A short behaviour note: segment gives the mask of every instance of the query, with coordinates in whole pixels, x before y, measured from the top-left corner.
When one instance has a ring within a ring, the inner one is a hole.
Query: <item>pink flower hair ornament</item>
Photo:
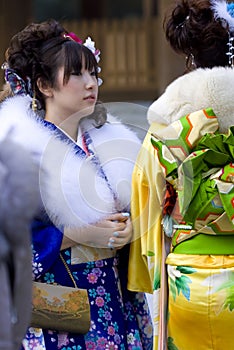
[[[72,40],[80,44],[83,44],[82,38],[81,40],[74,32],[70,32],[68,33],[63,35],[64,37]]]

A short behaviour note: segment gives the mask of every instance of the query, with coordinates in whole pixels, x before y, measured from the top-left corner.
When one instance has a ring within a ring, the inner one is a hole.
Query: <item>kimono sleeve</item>
[[[133,225],[133,239],[130,246],[129,271],[128,278],[128,289],[135,291],[140,291],[150,293],[159,288],[160,281],[162,234],[161,219],[161,207],[165,186],[165,180],[160,166],[158,162],[157,154],[151,143],[151,135],[160,124],[151,124],[140,151],[133,171],[132,182],[131,214]]]
[[[43,220],[39,218],[34,219],[31,230],[32,232],[33,256],[33,271],[35,278],[39,278],[43,274],[47,272],[54,263],[59,255],[63,237],[63,233],[57,228],[48,220]]]

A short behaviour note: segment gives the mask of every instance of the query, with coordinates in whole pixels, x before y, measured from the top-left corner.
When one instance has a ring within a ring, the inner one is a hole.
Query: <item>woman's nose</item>
[[[87,72],[85,75],[85,85],[87,89],[88,87],[88,89],[93,87],[97,84],[96,79],[96,77]]]

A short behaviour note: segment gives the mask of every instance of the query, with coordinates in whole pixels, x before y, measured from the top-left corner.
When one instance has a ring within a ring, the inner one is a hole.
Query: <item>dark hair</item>
[[[215,66],[228,66],[228,55],[227,57],[229,36],[228,29],[228,25],[219,20],[215,19],[209,0],[176,0],[173,6],[169,10],[164,19],[164,27],[166,38],[175,52],[188,56],[193,55],[196,67],[207,68],[211,68]]]
[[[42,84],[55,88],[57,83],[57,73],[60,67],[64,66],[64,85],[68,82],[70,76],[73,71],[80,72],[82,68],[82,60],[84,57],[85,69],[94,70],[98,79],[98,65],[95,56],[87,47],[72,40],[64,34],[68,34],[67,30],[58,22],[53,19],[49,20],[41,23],[31,23],[18,33],[11,39],[9,47],[6,52],[6,60],[10,68],[15,70],[18,75],[23,79],[30,78],[33,90],[36,98],[39,102],[42,109],[45,109],[45,104],[43,96],[36,84],[37,78],[41,79]]]

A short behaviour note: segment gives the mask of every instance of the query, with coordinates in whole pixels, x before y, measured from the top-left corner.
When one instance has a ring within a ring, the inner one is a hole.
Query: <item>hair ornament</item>
[[[230,33],[231,32],[234,32],[234,17],[232,17],[234,11],[233,6],[233,4],[229,4],[231,5],[228,9],[228,5],[225,0],[210,0],[211,6],[211,10],[212,10],[214,14],[214,18],[218,20],[218,19],[222,20],[223,19],[228,24]]]
[[[184,24],[189,20],[190,16],[188,15],[187,15],[184,21],[180,23],[176,26],[176,29],[183,28]]]
[[[99,63],[100,59],[100,50],[95,48],[95,43],[89,36],[84,43],[83,45],[87,47],[94,55],[96,59],[97,63]]]
[[[227,10],[229,14],[233,17],[234,17],[234,3],[230,3],[228,4],[227,5]]]
[[[82,39],[79,38],[75,33],[71,32],[67,33],[64,33],[63,36],[65,38],[67,38],[76,42],[80,44],[84,43],[83,42]]]
[[[228,25],[228,29],[229,39],[227,44],[228,48],[228,50],[226,54],[228,56],[229,62],[229,66],[234,67],[234,38],[232,34],[234,31],[234,5],[233,3],[227,4],[225,0],[210,0],[211,6],[211,8],[214,14],[214,18],[217,20],[224,20],[226,25],[227,23]]]
[[[229,41],[227,45],[228,45],[228,52],[225,54],[228,55],[229,60],[229,64],[233,69],[234,65],[234,45],[233,47],[234,41],[234,37],[233,37],[229,35]]]
[[[13,94],[16,95],[20,95],[24,94],[29,95],[32,97],[33,97],[33,93],[31,84],[31,80],[28,76],[24,79],[19,76],[16,72],[15,70],[9,68],[7,62],[4,62],[1,67],[4,71],[5,69],[5,80],[10,86]]]
[[[98,64],[100,60],[100,50],[95,48],[95,43],[89,36],[83,44],[82,38],[81,40],[75,33],[71,32],[68,33],[64,33],[63,36],[65,38],[67,38],[76,42],[87,47],[93,54],[95,57]]]

